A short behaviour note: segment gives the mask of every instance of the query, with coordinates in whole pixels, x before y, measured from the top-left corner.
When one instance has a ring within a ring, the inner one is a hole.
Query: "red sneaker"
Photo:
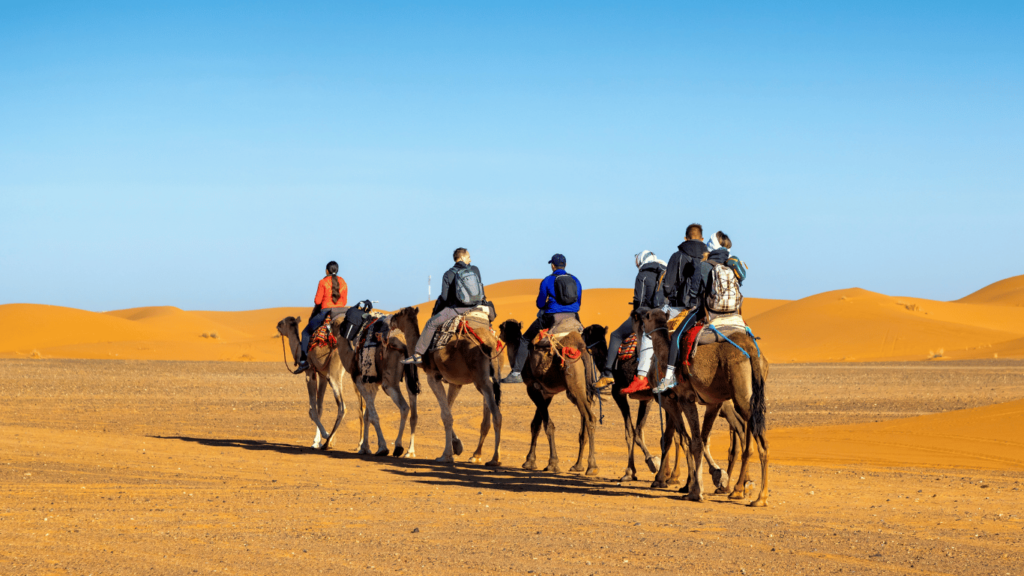
[[[623,394],[631,394],[647,390],[651,390],[646,376],[635,376],[631,384],[620,392]]]

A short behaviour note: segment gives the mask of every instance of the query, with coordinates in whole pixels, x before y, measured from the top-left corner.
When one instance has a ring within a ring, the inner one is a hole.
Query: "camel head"
[[[608,352],[606,338],[608,327],[597,324],[593,324],[584,328],[582,336],[587,348],[598,362],[603,365]]]
[[[299,336],[299,325],[301,321],[301,317],[294,317],[288,316],[277,323],[277,330],[280,336],[288,339],[294,362],[297,365],[300,354],[301,340]]]
[[[651,334],[657,329],[667,327],[668,315],[660,309],[653,309],[639,308],[633,313],[634,321],[634,327],[640,327],[645,334]]]
[[[514,319],[510,319],[501,323],[498,328],[499,338],[508,345],[518,345],[522,336],[522,324]]]
[[[401,330],[404,333],[406,342],[409,347],[414,347],[420,335],[418,319],[419,307],[405,307],[400,310],[391,316],[389,323],[389,328]]]

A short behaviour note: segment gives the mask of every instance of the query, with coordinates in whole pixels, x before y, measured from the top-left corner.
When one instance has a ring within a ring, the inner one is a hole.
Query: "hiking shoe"
[[[613,380],[614,376],[611,370],[602,370],[600,377],[603,380]]]
[[[401,361],[402,365],[421,365],[423,361],[421,354],[415,354]]]
[[[500,383],[505,384],[524,383],[520,372],[513,371],[500,381]]]
[[[661,381],[652,391],[656,394],[661,394],[675,387],[678,383],[675,377],[674,372],[669,372]]]
[[[309,370],[309,365],[307,360],[301,360],[293,374],[299,374]]]
[[[646,376],[635,376],[630,385],[621,391],[622,394],[631,394],[643,391],[650,390],[650,387]]]

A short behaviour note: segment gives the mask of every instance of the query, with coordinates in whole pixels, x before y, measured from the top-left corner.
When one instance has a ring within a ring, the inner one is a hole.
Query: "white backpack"
[[[739,282],[736,275],[730,267],[720,264],[710,263],[712,267],[706,299],[707,308],[712,312],[720,314],[739,312],[742,302],[742,297],[739,287]]]

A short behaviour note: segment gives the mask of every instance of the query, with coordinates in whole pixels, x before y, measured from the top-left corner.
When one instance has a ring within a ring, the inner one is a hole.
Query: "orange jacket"
[[[339,285],[339,298],[336,302],[332,300],[332,276],[328,275],[319,282],[314,304],[318,304],[323,309],[339,307],[343,307],[347,305],[347,284],[341,277],[337,277]]]

